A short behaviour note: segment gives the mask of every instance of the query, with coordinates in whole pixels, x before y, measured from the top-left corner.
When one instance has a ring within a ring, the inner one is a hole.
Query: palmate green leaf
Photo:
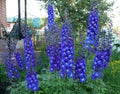
[[[22,87],[27,86],[27,85],[26,81],[22,81],[21,84]]]
[[[79,94],[88,94],[86,90],[81,88],[79,92]]]
[[[12,89],[11,85],[10,87],[9,85],[6,90],[9,91]]]
[[[44,91],[41,90],[41,91],[36,92],[36,94],[44,94]]]
[[[84,85],[87,87],[85,88],[88,88],[93,89],[95,85],[92,83],[88,83]]]
[[[66,92],[66,94],[73,94],[73,92],[72,91],[67,89]]]

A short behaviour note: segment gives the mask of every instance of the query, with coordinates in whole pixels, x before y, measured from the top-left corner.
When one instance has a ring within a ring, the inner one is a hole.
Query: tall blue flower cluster
[[[17,66],[13,60],[9,57],[9,56],[8,54],[6,64],[8,76],[12,79],[16,79],[20,77],[20,75],[18,71]]]
[[[86,48],[91,51],[93,51],[95,46],[95,40],[98,33],[99,26],[98,25],[98,10],[94,7],[98,6],[93,4],[95,4],[95,2],[93,2],[92,8],[89,14],[88,25],[86,32],[87,32],[86,38],[86,42],[85,47]]]
[[[69,78],[73,78],[74,76],[73,70],[74,64],[74,39],[73,39],[71,26],[67,20],[67,19],[66,17],[65,22],[62,27],[61,42],[61,66],[60,77],[62,78],[66,76],[67,77],[68,75]]]
[[[22,70],[24,70],[24,64],[21,54],[16,50],[14,53],[14,55],[18,64],[19,68]]]
[[[93,61],[93,67],[92,67],[94,71],[92,75],[92,79],[96,79],[101,77],[102,75],[102,71],[103,71],[105,67],[107,67],[110,60],[110,56],[111,52],[110,49],[104,49],[104,48],[101,50],[96,52],[95,57]]]
[[[45,30],[45,34],[46,38],[47,47],[46,51],[48,56],[49,56],[50,62],[50,71],[52,72],[61,70],[60,69],[60,52],[61,54],[60,50],[61,52],[60,47],[60,31],[58,27],[59,26],[55,24],[54,21],[54,11],[53,6],[51,0],[49,0],[48,11],[48,29]]]
[[[94,58],[92,67],[93,69],[92,79],[94,79],[94,80],[98,78],[101,78],[102,74],[102,71],[105,70],[103,69],[107,67],[109,62],[110,62],[111,50],[112,46],[111,48],[111,37],[105,34],[105,37],[103,37],[103,41],[102,38],[100,38],[98,43],[100,44],[97,46],[101,46],[103,47],[98,47],[98,49],[97,50]],[[100,45],[101,43],[100,42],[102,41],[102,45]]]
[[[86,80],[86,59],[85,52],[85,48],[83,47],[85,43],[84,39],[84,35],[82,34],[80,34],[79,37],[80,44],[79,45],[78,55],[75,66],[75,79],[80,81],[81,82],[85,82]]]
[[[12,43],[12,39],[11,41],[10,36],[7,40],[7,49],[8,53],[6,55],[7,59],[6,57],[6,64],[8,76],[12,79],[15,79],[20,77],[20,75],[17,68],[17,65],[16,65],[14,60],[12,58],[14,57],[12,55],[14,50],[12,50],[16,47],[13,47]]]
[[[57,25],[55,23],[51,28],[49,32],[45,32],[47,33],[46,36],[47,50],[46,49],[47,53],[48,57],[49,55],[50,63],[50,71],[52,72],[61,70],[60,69],[61,56],[61,52],[60,39],[60,31]]]
[[[86,80],[86,62],[85,58],[83,58],[79,57],[76,62],[75,71],[75,79],[79,79],[80,82],[85,82]]]
[[[96,79],[101,77],[102,76],[102,72],[104,68],[103,66],[104,62],[103,63],[104,59],[104,55],[103,51],[97,51],[94,58],[92,67],[94,71],[93,70],[92,79]]]
[[[31,38],[26,36],[24,39],[24,50],[25,58],[26,66],[26,70],[32,70],[30,69],[35,67],[35,63],[34,50],[32,43],[32,42]]]
[[[26,70],[27,72],[26,77],[27,85],[28,89],[30,89],[34,91],[38,90],[39,88],[38,84],[38,80],[36,76],[36,74],[34,68],[36,64],[35,64],[34,49],[32,43],[32,41],[28,33],[28,32],[25,33],[24,44],[24,51],[26,66]]]
[[[50,27],[54,25],[54,11],[53,6],[51,0],[49,1],[48,10],[48,28],[52,28]]]
[[[53,36],[51,37],[53,37],[53,41],[50,42],[53,42],[53,51],[52,49],[53,53],[51,54],[53,57],[53,62],[51,62],[52,58],[50,61],[51,69],[53,69],[57,71],[61,71],[60,70],[61,63],[60,65],[61,61],[61,44],[60,46],[61,41],[60,39],[61,37],[60,36],[61,32],[60,34],[60,29],[59,29],[57,24],[54,24],[54,25],[51,32],[52,32]]]
[[[105,34],[104,40],[105,39],[103,43],[104,52],[105,56],[104,55],[105,60],[104,64],[104,68],[108,67],[108,63],[110,62],[110,58],[112,51],[112,38],[111,31],[108,31],[108,34]],[[107,31],[106,30],[106,32],[107,32]]]

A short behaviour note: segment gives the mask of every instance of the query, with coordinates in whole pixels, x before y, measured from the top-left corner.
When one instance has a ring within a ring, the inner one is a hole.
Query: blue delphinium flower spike
[[[108,33],[108,36],[105,32],[104,34],[104,37],[101,37],[101,35],[99,35],[99,41],[98,42],[99,44],[96,52],[95,55],[93,62],[92,69],[93,67],[93,73],[91,77],[93,78],[91,79],[95,79],[94,80],[98,78],[101,78],[102,76],[102,71],[107,67],[109,62],[110,62],[111,50],[112,46],[111,48],[111,35],[110,37]],[[103,47],[98,47],[101,46]]]
[[[61,56],[62,54],[61,59],[61,66],[60,77],[63,78],[66,76],[70,77],[68,78],[73,78],[74,76],[73,70],[74,62],[74,40],[72,34],[72,30],[71,25],[68,20],[66,16],[65,18],[65,22],[62,27],[61,42]]]
[[[9,38],[11,37],[7,38],[7,51],[8,51],[6,55],[7,59],[6,57],[6,64],[8,76],[12,79],[15,79],[20,77],[20,75],[18,71],[17,66],[15,63],[14,58],[13,60],[13,55],[12,55],[16,45],[13,45],[11,38]]]
[[[16,79],[20,77],[20,75],[18,71],[17,66],[14,61],[14,59],[13,61],[10,57],[9,59],[9,56],[7,56],[6,67],[7,67],[7,71],[9,78],[14,79]]]
[[[81,82],[85,82],[86,80],[86,61],[85,52],[85,48],[83,47],[85,43],[84,39],[84,35],[81,33],[80,32],[79,39],[80,42],[79,47],[78,54],[75,66],[75,80],[79,80]]]
[[[23,34],[25,35],[24,42],[24,51],[26,66],[26,70],[27,72],[26,77],[27,85],[28,89],[35,91],[39,89],[38,82],[38,80],[36,76],[35,70],[34,70],[36,63],[35,64],[34,50],[33,46],[32,41],[28,32],[28,29],[26,25],[25,30],[27,31]]]
[[[91,9],[90,14],[89,12],[88,26],[86,31],[87,33],[86,37],[86,41],[85,48],[86,48],[90,51],[93,51],[95,46],[95,40],[98,33],[99,26],[98,23],[99,19],[98,18],[98,13],[96,1],[94,1],[92,6]]]
[[[50,30],[51,26],[55,25],[54,24],[54,11],[52,3],[52,1],[51,0],[49,1],[48,10],[48,27]]]
[[[46,31],[46,35],[45,33],[47,47],[46,51],[48,56],[50,60],[50,70],[51,72],[58,71],[60,70],[61,56],[61,51],[60,47],[61,49],[60,42],[60,31],[57,24],[54,24],[51,28],[49,32]]]

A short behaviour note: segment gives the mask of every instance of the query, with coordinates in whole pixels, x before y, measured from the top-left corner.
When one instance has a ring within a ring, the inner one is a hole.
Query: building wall
[[[1,22],[6,28],[6,18],[7,20],[6,15],[6,0],[0,0],[0,22],[1,20],[0,24]]]
[[[2,29],[1,26],[1,22],[6,28],[6,18],[7,20],[6,15],[6,0],[0,0],[0,34]],[[5,40],[1,40],[0,38],[0,63],[5,63],[5,58],[6,60],[5,56],[6,50],[6,44]],[[0,35],[1,37],[1,33]]]

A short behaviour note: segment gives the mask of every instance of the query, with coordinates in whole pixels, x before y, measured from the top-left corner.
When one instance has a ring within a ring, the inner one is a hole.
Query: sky
[[[32,18],[37,17],[42,18],[47,17],[47,11],[39,5],[43,5],[45,4],[39,1],[33,0],[26,0],[30,2],[27,2],[27,5],[28,17]],[[115,1],[115,3],[113,7],[113,12],[112,10],[109,14],[111,17],[113,21],[113,25],[115,26],[119,26],[120,28],[120,0],[107,0],[108,2]],[[19,0],[7,0],[7,17],[17,17],[18,13],[18,8],[17,5],[18,7],[17,1]],[[24,17],[24,0],[21,0],[21,5],[22,9],[21,9],[23,17]]]
[[[40,5],[43,4],[45,4],[40,2],[41,1],[31,0],[27,0],[27,7],[28,17],[34,18],[35,17],[43,18],[47,16],[47,13],[45,9],[43,7],[42,9]],[[7,2],[6,1],[7,5],[7,17],[17,17],[18,13],[18,0],[6,0]],[[21,13],[24,17],[24,0],[21,0]]]
[[[112,10],[111,15],[113,15],[113,18],[111,17],[113,20],[113,25],[117,27],[119,27],[119,31],[120,29],[120,0],[115,0],[115,3],[113,7],[113,12]]]

